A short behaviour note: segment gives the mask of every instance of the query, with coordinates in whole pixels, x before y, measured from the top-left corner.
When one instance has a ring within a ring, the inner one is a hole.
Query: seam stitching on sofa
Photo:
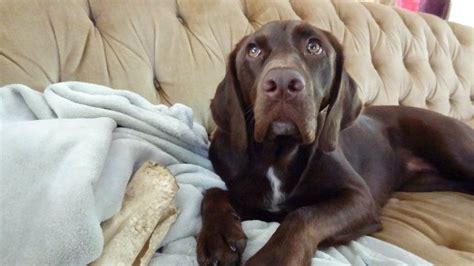
[[[113,35],[103,31],[101,35],[103,40],[107,39],[105,38],[107,37],[121,45],[123,47],[134,55],[135,55],[136,58],[140,59],[143,63],[147,64],[147,60],[146,60],[140,56],[140,55],[127,45],[126,44],[115,37]],[[107,42],[112,49],[112,45],[109,40],[108,42]],[[117,58],[119,58],[117,54],[114,50],[115,55],[116,53]]]
[[[151,59],[149,53],[148,55],[146,47],[144,44],[138,33],[137,29],[134,24],[130,19],[129,22],[131,25],[134,33],[136,37],[140,44],[144,54],[145,54],[148,60],[148,66],[153,70],[154,68],[152,62],[151,64]],[[142,58],[142,59],[146,64],[146,60]],[[137,55],[138,57],[138,54]]]
[[[52,82],[58,82],[62,80],[62,69],[61,54],[60,52],[58,40],[56,34],[53,23],[51,20],[51,16],[48,15],[48,21],[53,35],[56,46],[57,55],[58,59],[57,61],[58,65],[57,69],[58,71],[56,79]]]
[[[301,16],[297,13],[295,8],[293,7],[292,0],[288,0],[288,3],[291,8],[293,12],[297,17],[299,20],[303,20]]]

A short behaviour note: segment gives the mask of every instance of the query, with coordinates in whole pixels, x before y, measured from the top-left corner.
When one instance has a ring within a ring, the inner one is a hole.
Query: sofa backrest
[[[22,83],[40,90],[52,83],[71,80],[85,81],[135,91],[155,103],[184,103],[194,108],[196,120],[205,124],[209,130],[213,125],[209,110],[209,104],[217,85],[224,76],[226,57],[236,43],[244,36],[272,20],[301,19],[334,34],[344,45],[346,57],[346,69],[360,87],[360,96],[365,104],[404,105],[423,107],[464,120],[472,119],[474,115],[474,29],[447,22],[430,15],[413,13],[377,4],[330,0],[207,0],[203,1],[187,0],[86,0],[80,1],[32,0],[28,1],[0,1],[0,86],[11,83]]]

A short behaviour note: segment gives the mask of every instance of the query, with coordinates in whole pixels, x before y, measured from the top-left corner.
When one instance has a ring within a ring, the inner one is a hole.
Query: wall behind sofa
[[[467,25],[471,27],[474,27],[474,15],[472,14],[474,9],[474,1],[470,0],[451,0],[451,8],[449,16],[449,21],[451,21],[462,24]]]

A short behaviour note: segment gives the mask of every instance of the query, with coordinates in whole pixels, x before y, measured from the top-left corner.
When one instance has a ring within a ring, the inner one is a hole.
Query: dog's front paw
[[[242,229],[241,222],[237,215],[232,210],[222,215],[217,216],[217,215],[205,223],[199,235],[197,245],[197,257],[199,265],[239,265],[242,254],[245,249],[247,241],[247,238]]]
[[[272,245],[272,243],[268,243],[245,263],[245,266],[272,266],[276,265],[281,266],[292,266],[297,265],[299,266],[310,265],[311,260],[311,256],[307,256],[302,250],[297,248],[293,248],[289,245],[285,245],[285,242],[276,245]]]

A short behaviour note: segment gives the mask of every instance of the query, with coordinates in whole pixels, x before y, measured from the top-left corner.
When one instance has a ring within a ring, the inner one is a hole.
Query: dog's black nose
[[[263,90],[266,95],[271,98],[276,99],[284,99],[288,100],[293,98],[297,95],[304,90],[305,82],[303,76],[297,71],[292,69],[284,68],[276,68],[268,71],[264,78],[263,85]]]

